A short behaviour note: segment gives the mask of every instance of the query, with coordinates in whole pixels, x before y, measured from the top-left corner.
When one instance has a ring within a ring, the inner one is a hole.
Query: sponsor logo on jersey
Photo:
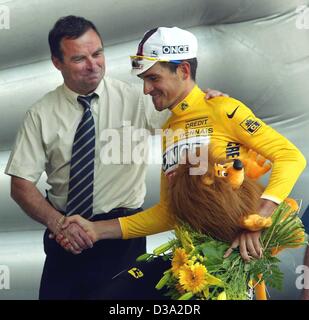
[[[262,126],[259,121],[258,121],[252,116],[248,116],[245,120],[240,123],[240,126],[246,131],[250,134],[252,135],[256,133],[260,128]]]
[[[233,112],[229,114],[227,113],[226,113],[228,118],[232,119],[234,116],[236,112],[239,107],[238,105],[237,109],[236,107]]]
[[[176,142],[178,143],[173,144],[167,148],[163,155],[163,159],[162,170],[166,175],[177,168],[181,160],[185,159],[185,156],[190,152],[194,153],[197,148],[209,143],[209,137],[205,136],[199,137],[193,137]]]
[[[185,128],[186,129],[199,128],[204,127],[206,126],[208,121],[208,117],[204,117],[204,118],[195,119],[188,121],[186,121]]]
[[[204,128],[196,128],[188,130],[186,135],[187,137],[194,136],[210,136],[212,135],[214,131],[213,132],[213,127],[206,127]]]
[[[228,142],[226,149],[226,159],[231,159],[238,158],[240,155],[240,144],[238,143],[232,142]]]
[[[189,106],[189,104],[185,101],[180,104],[180,108],[182,111],[186,110]]]
[[[135,267],[134,267],[128,271],[129,274],[133,276],[133,277],[137,279],[140,278],[144,276],[143,272],[139,269]]]

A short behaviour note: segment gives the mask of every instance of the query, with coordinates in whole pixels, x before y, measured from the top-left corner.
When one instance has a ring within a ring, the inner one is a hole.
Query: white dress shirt
[[[160,128],[168,117],[168,112],[157,112],[154,108],[150,97],[143,95],[141,88],[121,81],[105,77],[94,92],[99,96],[92,101],[92,111],[95,123],[96,137],[96,148],[94,182],[94,199],[93,210],[94,214],[108,212],[114,208],[121,207],[136,208],[142,205],[146,190],[145,185],[146,163],[134,163],[131,159],[136,159],[137,150],[143,149],[147,151],[147,141],[136,136],[140,132]],[[6,174],[23,178],[36,184],[44,170],[48,177],[47,182],[51,187],[48,193],[49,200],[57,210],[65,211],[66,207],[72,147],[75,133],[84,111],[82,106],[77,102],[77,94],[63,84],[54,90],[48,93],[27,112],[22,126],[19,131],[5,171]],[[130,132],[134,132],[132,140]],[[106,163],[112,159],[113,163]],[[110,140],[113,135],[114,139]]]

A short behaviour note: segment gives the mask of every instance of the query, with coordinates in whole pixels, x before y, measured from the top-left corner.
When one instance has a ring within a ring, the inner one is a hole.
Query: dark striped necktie
[[[78,96],[77,101],[84,107],[84,114],[77,128],[74,139],[72,151],[72,156],[70,166],[70,176],[68,194],[66,212],[67,215],[78,214],[86,218],[90,218],[93,213],[93,195],[94,173],[95,147],[95,126],[93,116],[91,110],[91,100],[97,95],[94,93],[90,96]]]

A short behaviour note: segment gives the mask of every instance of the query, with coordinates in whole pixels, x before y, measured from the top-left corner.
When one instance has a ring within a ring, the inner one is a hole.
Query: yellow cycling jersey
[[[206,101],[204,93],[196,85],[185,99],[172,109],[172,114],[163,127],[162,141],[163,161],[161,177],[160,202],[151,208],[132,216],[119,219],[124,239],[148,235],[173,229],[175,223],[168,210],[167,187],[167,175],[176,169],[184,150],[192,150],[197,147],[211,143],[211,151],[216,159],[222,159],[226,160],[238,158],[245,158],[250,148],[272,162],[272,171],[268,185],[261,197],[279,203],[287,197],[306,164],[305,159],[301,153],[291,142],[255,116],[250,109],[238,100],[228,97],[218,97]]]

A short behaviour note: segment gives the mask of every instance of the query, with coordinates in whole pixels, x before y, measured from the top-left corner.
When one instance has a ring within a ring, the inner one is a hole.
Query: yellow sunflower
[[[177,248],[174,252],[173,258],[172,261],[172,270],[173,274],[177,277],[181,268],[188,263],[188,256],[186,253],[185,249],[181,248]]]
[[[207,272],[207,270],[205,266],[200,264],[201,263],[197,263],[189,267],[188,265],[183,266],[179,272],[179,282],[183,287],[186,291],[191,292],[194,294],[202,291],[203,289],[207,284],[206,276]]]

